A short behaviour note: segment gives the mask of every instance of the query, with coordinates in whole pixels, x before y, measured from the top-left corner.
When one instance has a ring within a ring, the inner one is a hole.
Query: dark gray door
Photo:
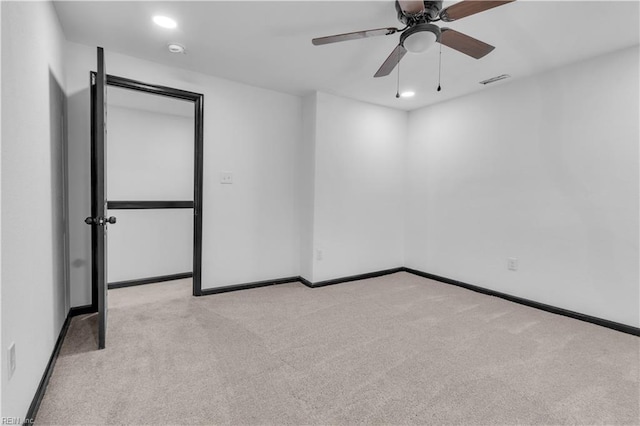
[[[107,297],[107,230],[108,224],[115,224],[115,217],[106,217],[107,209],[105,172],[106,166],[105,144],[106,140],[106,75],[103,48],[97,47],[97,70],[94,77],[92,90],[94,90],[93,117],[93,131],[91,149],[92,198],[92,215],[84,221],[92,227],[92,285],[97,295],[96,301],[98,314],[98,344],[100,350],[106,347],[107,313],[108,308]]]

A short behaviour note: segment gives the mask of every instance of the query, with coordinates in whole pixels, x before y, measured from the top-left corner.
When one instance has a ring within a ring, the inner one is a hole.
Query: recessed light
[[[168,50],[172,53],[184,53],[185,51],[185,47],[179,44],[175,43],[168,44]]]
[[[404,98],[409,98],[414,96],[415,94],[415,92],[411,91],[405,91],[401,93],[400,96]]]
[[[176,21],[168,17],[164,16],[157,15],[153,17],[154,24],[155,23],[164,28],[172,29],[177,27],[177,25]]]

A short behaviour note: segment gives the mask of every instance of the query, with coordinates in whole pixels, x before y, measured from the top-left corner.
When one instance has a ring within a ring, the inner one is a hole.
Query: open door
[[[92,227],[92,285],[98,295],[96,300],[98,315],[98,345],[99,349],[105,348],[107,323],[107,252],[106,248],[107,242],[107,225],[116,223],[115,217],[106,218],[107,208],[105,172],[106,168],[106,148],[105,144],[106,138],[106,77],[103,48],[97,47],[97,71],[92,78],[92,89],[94,93],[94,102],[92,106],[92,115],[91,170],[92,181],[91,200],[91,216],[86,218],[84,222]]]

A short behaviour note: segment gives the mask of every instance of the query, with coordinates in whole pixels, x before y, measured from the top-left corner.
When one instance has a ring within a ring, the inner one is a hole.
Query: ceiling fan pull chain
[[[397,87],[396,98],[400,98],[399,88],[400,80],[400,58],[399,51],[396,56],[397,56]]]
[[[439,53],[439,66],[438,85],[437,90],[438,92],[441,91],[441,74],[442,56],[442,45],[440,42]]]

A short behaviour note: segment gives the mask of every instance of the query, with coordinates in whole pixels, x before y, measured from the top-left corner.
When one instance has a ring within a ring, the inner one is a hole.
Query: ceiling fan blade
[[[329,36],[317,38],[312,39],[313,45],[322,45],[332,43],[365,38],[376,36],[381,36],[393,34],[399,31],[397,28],[390,27],[388,28],[383,28],[360,31]]]
[[[448,28],[442,28],[439,42],[444,45],[472,57],[476,59],[480,59],[495,49],[495,47],[467,35]]]
[[[381,77],[389,75],[396,66],[407,52],[407,51],[402,45],[398,45],[391,53],[389,56],[381,66],[374,76],[375,77]]]
[[[456,20],[475,14],[516,1],[514,0],[492,1],[466,0],[462,1],[442,10],[440,13],[441,20],[448,22]]]
[[[398,4],[399,4],[402,11],[406,14],[412,15],[422,13],[425,9],[423,0],[398,0]]]

